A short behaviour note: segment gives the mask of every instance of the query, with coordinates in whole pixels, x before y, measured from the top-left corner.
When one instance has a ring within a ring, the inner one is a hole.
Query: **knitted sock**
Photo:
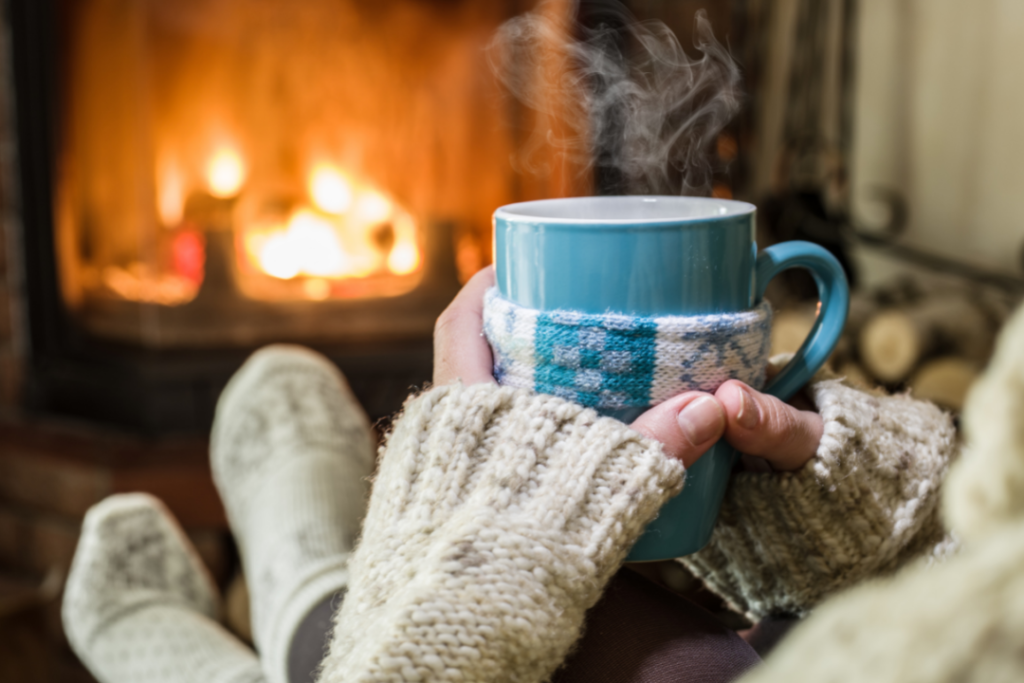
[[[347,564],[365,505],[365,484],[374,462],[374,444],[367,420],[336,367],[318,354],[300,347],[276,345],[256,352],[229,382],[218,403],[211,443],[211,465],[240,551],[250,593],[253,636],[268,678],[274,683],[286,683],[288,654],[295,631],[309,611],[326,597],[347,587]]]
[[[484,332],[494,352],[494,372],[499,384],[554,395],[600,411],[652,406],[687,390],[714,391],[728,379],[739,379],[756,388],[763,386],[770,347],[771,307],[766,301],[748,311],[707,315],[646,317],[609,313],[598,315],[565,310],[541,311],[521,307],[501,297],[493,287],[485,295]]]
[[[73,650],[101,683],[195,683],[262,683],[265,679],[255,654],[214,621],[217,605],[216,589],[182,530],[158,500],[145,494],[123,494],[109,497],[87,512],[65,591],[62,609],[64,628]]]

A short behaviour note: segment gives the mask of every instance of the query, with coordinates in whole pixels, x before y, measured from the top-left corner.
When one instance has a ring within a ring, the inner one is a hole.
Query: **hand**
[[[728,442],[743,453],[765,459],[777,470],[796,470],[816,453],[823,431],[823,424],[819,415],[811,410],[804,410],[757,391],[734,379],[722,384],[714,396],[700,392],[687,392],[653,407],[634,421],[632,428],[663,444],[666,454],[691,465],[724,435]],[[466,385],[495,382],[492,372],[493,360],[490,348],[483,334],[483,298],[485,291],[495,283],[494,267],[488,266],[472,277],[438,319],[434,333],[434,384],[441,385],[459,381]]]
[[[797,406],[788,404],[775,397],[757,391],[737,380],[728,380],[716,392],[715,397],[724,409],[727,423],[724,436],[729,443],[741,453],[766,459],[775,470],[795,470],[800,468],[816,453],[823,434],[824,426],[820,415],[812,410],[804,410]],[[794,399],[794,403],[801,404],[799,396]]]
[[[494,269],[489,266],[474,275],[439,317],[434,329],[434,385],[441,385],[459,381],[466,385],[495,382],[492,372],[493,360],[489,345],[483,335],[483,299],[485,291],[495,283]],[[662,443],[666,454],[683,461],[686,466],[691,465],[721,437],[726,427],[726,417],[723,408],[709,393],[687,392],[662,403],[641,415],[631,426],[635,430]]]
[[[465,385],[484,383],[496,383],[493,374],[493,360],[490,347],[483,335],[483,301],[486,290],[495,284],[494,266],[488,266],[477,273],[469,280],[439,317],[434,328],[434,363],[433,380],[435,385],[446,385],[460,380]]]
[[[688,469],[693,464],[722,437],[727,425],[726,414],[720,402],[709,393],[690,391],[676,396],[651,408],[641,415],[631,424],[631,428],[663,444],[665,454],[681,460]]]

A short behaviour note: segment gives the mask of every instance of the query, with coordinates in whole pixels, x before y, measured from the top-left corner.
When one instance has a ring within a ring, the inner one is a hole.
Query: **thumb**
[[[722,437],[726,426],[726,416],[722,406],[712,395],[701,392],[686,392],[666,401],[646,411],[632,423],[631,428],[663,444],[665,455],[682,460],[685,466],[689,467],[715,443]]]
[[[716,397],[725,410],[727,418],[725,437],[732,446],[742,453],[765,458],[778,470],[796,470],[807,462],[817,451],[824,429],[822,419],[816,412],[800,410],[772,396],[761,393],[736,380],[729,380],[716,391]]]

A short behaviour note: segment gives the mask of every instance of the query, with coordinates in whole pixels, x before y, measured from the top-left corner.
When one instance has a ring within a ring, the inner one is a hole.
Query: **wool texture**
[[[890,573],[922,554],[940,558],[953,552],[957,543],[944,529],[940,519],[940,485],[959,448],[951,418],[932,404],[912,400],[907,396],[884,396],[854,389],[823,371],[807,390],[824,422],[824,433],[814,458],[795,472],[740,472],[731,479],[711,541],[702,551],[679,560],[733,606],[755,619],[771,614],[803,615],[832,593],[878,575]]]
[[[1002,683],[1015,683],[1024,680],[1021,644],[1024,639],[1024,571],[1024,524],[1001,526],[975,545],[965,546],[961,553],[941,563],[916,562],[894,576],[871,581],[823,603],[806,621],[795,628],[761,666],[742,679],[741,683]]]
[[[664,455],[661,446],[616,421],[557,397],[488,384],[439,386],[408,402],[385,445],[360,543],[351,561],[349,590],[337,618],[321,680],[327,683],[366,681],[547,681],[578,637],[584,616],[660,506],[682,488],[683,464]]]
[[[366,417],[335,365],[309,349],[277,344],[256,352],[234,376],[219,399],[211,441],[211,467],[239,549],[249,590],[254,640],[270,683],[288,683],[287,661],[294,633],[309,611],[327,597],[345,588],[348,580],[348,561],[365,507],[367,480],[373,468],[375,444]]]
[[[964,538],[961,551],[941,564],[922,559],[891,577],[867,583],[823,604],[783,642],[762,667],[741,681],[745,683],[840,683],[866,681],[881,683],[1009,683],[1024,680],[1021,646],[1024,641],[1024,538],[1024,419],[1024,311],[1021,307],[1003,329],[991,363],[968,397],[963,417],[967,441],[963,456],[952,468],[942,494],[942,504],[956,533]]]
[[[972,388],[964,410],[963,421],[966,440],[969,445],[950,477],[949,487],[944,499],[946,518],[953,529],[966,540],[979,539],[1007,524],[1018,524],[1024,517],[1024,306],[1006,324],[999,340],[989,368]]]
[[[771,306],[765,301],[749,311],[706,315],[646,317],[610,313],[598,315],[566,310],[540,311],[522,307],[500,296],[496,288],[489,289],[484,298],[484,333],[494,352],[494,375],[500,384],[555,395],[585,406],[608,410],[655,405],[689,389],[712,392],[728,379],[738,379],[757,389],[762,386],[770,348]]]
[[[220,602],[215,587],[193,547],[171,515],[157,499],[145,494],[124,494],[108,497],[87,512],[63,597],[62,614],[65,633],[76,654],[101,683],[195,683],[265,683],[256,655],[216,622]]]

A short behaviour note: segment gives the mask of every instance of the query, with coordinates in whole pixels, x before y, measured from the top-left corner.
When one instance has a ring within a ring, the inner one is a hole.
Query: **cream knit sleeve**
[[[578,636],[586,610],[592,606],[638,536],[663,503],[682,488],[683,465],[664,456],[661,446],[617,422],[558,398],[490,385],[438,387],[409,402],[385,445],[360,543],[351,560],[349,589],[339,612],[320,680],[329,683],[365,681],[545,681],[560,664]]]
[[[679,560],[736,608],[756,619],[769,614],[804,614],[829,594],[872,576],[891,572],[913,557],[929,553],[943,555],[955,549],[955,541],[947,535],[938,516],[939,487],[958,448],[951,418],[933,405],[903,396],[884,396],[853,389],[837,379],[814,382],[808,390],[824,422],[824,434],[815,457],[796,472],[738,473],[730,484],[713,537],[706,549]]]
[[[959,555],[933,568],[914,564],[888,579],[873,581],[828,601],[786,638],[761,667],[742,679],[744,683],[829,683],[869,681],[873,683],[942,682],[1015,682],[1024,680],[1024,658],[1020,657],[1024,634],[1024,610],[1021,606],[1024,584],[1024,436],[1024,306],[1005,326],[989,367],[972,388],[963,413],[964,430],[971,446],[949,474],[943,495],[947,519],[962,536],[965,545]]]

